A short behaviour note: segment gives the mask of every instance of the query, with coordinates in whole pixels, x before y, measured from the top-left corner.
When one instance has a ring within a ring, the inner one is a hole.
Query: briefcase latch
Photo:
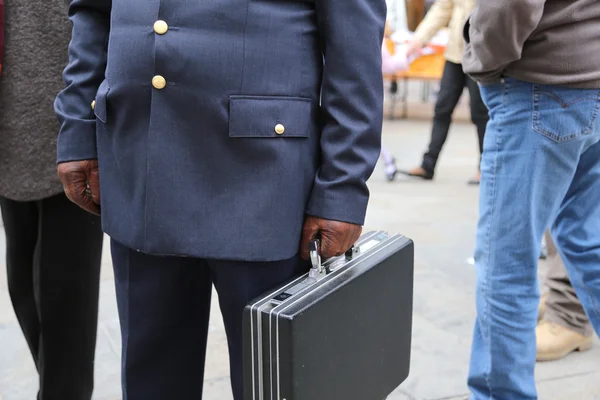
[[[360,255],[360,247],[355,245],[356,246],[352,246],[345,254],[345,259],[346,261],[350,261],[354,259],[353,258],[359,255]]]

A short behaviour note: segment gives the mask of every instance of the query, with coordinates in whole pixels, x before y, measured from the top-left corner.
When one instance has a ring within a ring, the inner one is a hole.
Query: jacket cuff
[[[357,195],[356,191],[337,191],[333,192],[320,190],[319,188],[314,188],[312,192],[305,214],[329,220],[349,223],[362,226],[364,225],[369,195]]]
[[[501,83],[504,72],[503,68],[498,69],[486,70],[483,67],[479,59],[475,55],[471,44],[466,44],[463,56],[463,62],[462,64],[464,73],[466,74],[480,85],[484,86]]]
[[[96,120],[80,120],[78,121],[64,122],[58,137],[57,146],[57,162],[60,163],[93,159],[97,159],[96,128]]]

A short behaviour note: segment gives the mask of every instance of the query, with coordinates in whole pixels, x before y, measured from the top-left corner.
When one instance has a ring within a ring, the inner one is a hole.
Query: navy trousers
[[[208,260],[191,258],[151,256],[128,248],[114,241],[111,243],[122,339],[122,376],[123,400],[200,400],[202,396],[204,369],[212,284],[217,290],[228,341],[232,390],[235,400],[243,400],[242,337],[242,316],[245,305],[265,292],[310,269],[309,264],[298,257],[278,262],[249,262]]]

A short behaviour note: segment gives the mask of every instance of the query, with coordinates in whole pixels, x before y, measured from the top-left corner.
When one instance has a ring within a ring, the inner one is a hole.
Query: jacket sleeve
[[[463,59],[463,66],[466,73],[482,84],[486,84],[498,81],[507,66],[521,58],[523,45],[537,27],[542,17],[546,0],[479,0],[464,29],[464,36],[467,43]]]
[[[324,56],[324,67],[321,100],[323,123],[321,135],[321,163],[306,210],[307,214],[327,219],[358,224],[364,223],[369,194],[366,182],[372,173],[380,153],[383,112],[382,44],[386,13],[385,0],[316,0],[315,4]]]
[[[63,74],[66,88],[59,93],[55,102],[55,110],[61,126],[58,138],[57,159],[59,163],[63,162],[93,159],[97,158],[96,145],[96,124],[91,104],[95,97],[98,87],[104,78],[107,60],[107,48],[110,25],[110,16],[112,0],[72,0],[69,9],[69,17],[72,23],[72,37],[69,47],[69,62]]]
[[[454,8],[454,0],[437,0],[428,12],[424,19],[419,25],[415,33],[415,38],[424,43],[429,42],[437,33],[441,29],[447,26],[451,20]]]

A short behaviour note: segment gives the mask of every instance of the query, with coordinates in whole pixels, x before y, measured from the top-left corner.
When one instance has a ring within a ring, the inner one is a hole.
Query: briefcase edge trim
[[[258,381],[259,399],[262,400],[264,399],[263,393],[264,375],[262,348],[258,348],[259,344],[262,344],[262,314],[261,309],[271,304],[269,301],[275,293],[290,287],[305,279],[305,275],[304,274],[286,285],[270,292],[268,295],[251,305],[249,309],[250,318],[251,346],[252,380],[252,389],[253,393],[252,398],[256,400],[256,370],[258,369],[259,378]],[[255,315],[256,313],[256,324],[254,323]],[[256,338],[257,342],[256,347],[254,338]],[[259,366],[259,368],[255,368],[255,366]],[[256,325],[256,331],[254,326],[254,325]]]

